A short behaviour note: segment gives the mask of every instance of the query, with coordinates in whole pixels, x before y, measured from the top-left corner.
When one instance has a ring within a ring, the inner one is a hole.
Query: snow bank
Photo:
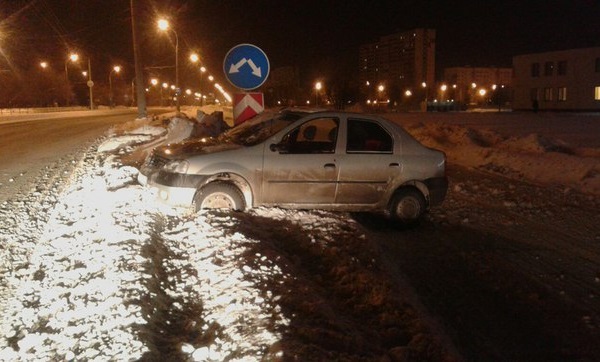
[[[439,123],[419,124],[407,126],[407,130],[424,144],[445,151],[450,162],[499,174],[510,178],[514,178],[542,184],[560,185],[566,188],[572,188],[585,193],[600,195],[600,158],[595,156],[588,148],[582,150],[572,147],[565,142],[552,140],[534,133],[523,137],[517,136],[507,137],[491,130]]]
[[[239,262],[254,241],[240,234],[231,235],[211,226],[205,216],[195,217],[175,216],[175,210],[157,205],[155,195],[135,182],[137,169],[119,164],[115,157],[91,150],[79,164],[66,189],[50,210],[48,221],[38,237],[26,243],[18,235],[12,240],[6,238],[3,248],[20,252],[22,260],[3,264],[0,273],[4,284],[0,322],[0,360],[22,361],[31,360],[136,360],[151,352],[179,360],[261,360],[265,355],[276,359],[279,352],[273,345],[281,338],[272,328],[288,323],[279,312],[275,296],[256,288],[252,280],[284,277],[276,265],[257,254],[258,269],[240,268]],[[221,226],[231,223],[225,216],[220,222]]]

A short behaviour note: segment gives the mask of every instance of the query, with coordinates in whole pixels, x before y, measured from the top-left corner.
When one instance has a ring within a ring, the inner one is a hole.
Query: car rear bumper
[[[446,196],[448,188],[448,177],[436,177],[434,178],[426,179],[424,182],[427,187],[429,191],[429,202],[430,206],[440,205],[444,200]]]

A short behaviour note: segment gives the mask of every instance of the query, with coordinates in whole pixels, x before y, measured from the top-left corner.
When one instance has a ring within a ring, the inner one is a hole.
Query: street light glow
[[[179,53],[179,40],[177,32],[173,29],[170,29],[169,22],[165,19],[159,19],[157,23],[160,30],[165,31],[169,29],[171,30],[175,36],[175,85],[172,86],[173,89],[176,89],[176,93],[178,96],[180,91],[179,74],[179,59],[178,61]],[[180,110],[180,97],[176,97],[176,110],[179,114]]]
[[[193,53],[191,54],[190,55],[190,61],[194,63],[198,62],[199,61],[199,57],[198,54],[194,53]]]
[[[317,90],[321,90],[322,88],[322,83],[319,81],[315,83],[315,89]]]
[[[167,30],[169,27],[169,22],[165,19],[159,19],[157,23],[159,29],[163,31]]]
[[[46,69],[48,67],[48,63],[46,61],[42,61],[41,63],[40,61],[40,66],[41,68]]]
[[[113,69],[116,73],[119,73],[121,71],[121,67],[117,65],[118,66],[114,66]]]
[[[154,86],[156,86],[158,83],[158,79],[156,78],[152,78],[151,80],[151,84]]]

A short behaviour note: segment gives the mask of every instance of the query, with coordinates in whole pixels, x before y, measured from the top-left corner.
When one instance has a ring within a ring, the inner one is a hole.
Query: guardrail
[[[78,106],[76,107],[48,107],[26,108],[0,108],[0,115],[28,114],[37,113],[47,113],[56,112],[73,111],[77,111],[86,110],[90,108]]]

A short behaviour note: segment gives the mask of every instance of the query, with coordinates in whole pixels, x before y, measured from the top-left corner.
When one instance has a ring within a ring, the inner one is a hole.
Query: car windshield
[[[218,137],[218,141],[234,143],[245,146],[253,146],[262,142],[271,136],[306,114],[301,112],[295,112],[283,111],[278,113],[264,112],[249,120],[225,132]]]

